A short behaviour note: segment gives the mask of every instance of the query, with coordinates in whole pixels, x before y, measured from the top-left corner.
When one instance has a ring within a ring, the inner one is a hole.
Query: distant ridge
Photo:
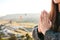
[[[39,14],[10,14],[2,17],[0,17],[0,21],[1,19],[4,20],[10,20],[23,22],[31,22],[38,23],[39,19]]]

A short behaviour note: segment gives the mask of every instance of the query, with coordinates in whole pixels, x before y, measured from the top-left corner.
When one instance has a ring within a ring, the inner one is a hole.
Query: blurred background
[[[42,10],[47,10],[45,11],[50,12],[50,7],[51,9],[50,4],[51,6],[50,2],[51,4],[51,0],[0,0],[0,40],[34,40],[32,36],[32,31],[34,27],[38,25],[39,20],[39,16],[40,16]]]
[[[10,14],[12,15],[8,15],[1,17],[0,18],[0,40],[33,40],[32,33],[33,28],[38,25],[39,20],[39,16],[41,15],[37,14]]]

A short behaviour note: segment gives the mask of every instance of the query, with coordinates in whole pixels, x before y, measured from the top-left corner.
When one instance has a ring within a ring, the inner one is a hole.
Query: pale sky
[[[45,10],[49,12],[50,10],[51,0],[0,0],[0,17],[3,16],[7,15],[8,14],[14,14],[19,13],[17,14],[26,13],[32,13],[30,14],[34,13],[38,13],[38,14],[43,10]]]

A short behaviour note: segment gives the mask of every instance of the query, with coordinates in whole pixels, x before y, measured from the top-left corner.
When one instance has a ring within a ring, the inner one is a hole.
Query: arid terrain
[[[23,14],[25,15],[8,15],[0,18],[0,30],[1,28],[0,32],[1,33],[0,35],[1,36],[3,34],[2,39],[4,39],[9,38],[6,40],[10,40],[8,39],[12,37],[15,36],[17,40],[20,40],[18,39],[22,40],[23,38],[23,40],[27,39],[28,40],[28,39],[33,40],[32,35],[32,30],[37,24],[38,26],[38,17],[37,19],[38,15],[32,16],[34,15],[29,14],[31,15]],[[13,36],[11,36],[12,34]],[[15,39],[14,38],[14,40],[15,40]]]

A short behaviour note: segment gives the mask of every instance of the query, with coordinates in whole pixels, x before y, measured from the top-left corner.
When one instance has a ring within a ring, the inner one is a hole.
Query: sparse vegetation
[[[1,28],[3,25],[0,25],[0,40],[19,40],[20,39],[20,40],[33,40],[32,36],[31,31],[34,26],[38,24],[34,24],[34,23],[28,23],[27,21],[26,23],[19,23],[20,22],[10,21],[5,25],[4,26],[8,26],[8,28],[10,28],[10,26],[13,26],[11,28],[16,26],[17,27],[21,26],[22,27],[22,26],[25,27],[22,29],[20,28],[13,31],[13,30],[10,30],[14,35],[10,35],[10,37],[9,38],[3,38],[2,36],[4,36],[4,33],[2,32],[3,29],[1,29]],[[22,36],[19,37],[18,38],[15,36],[15,34],[22,34]],[[5,21],[3,23],[0,24],[5,24],[8,21],[5,22]],[[28,30],[28,32],[26,30]],[[24,29],[24,28],[26,28]],[[25,29],[27,29],[25,30]],[[3,21],[3,20],[2,20]],[[7,27],[6,27],[7,28]],[[30,28],[30,29],[29,28]],[[30,29],[31,29],[31,30]]]

